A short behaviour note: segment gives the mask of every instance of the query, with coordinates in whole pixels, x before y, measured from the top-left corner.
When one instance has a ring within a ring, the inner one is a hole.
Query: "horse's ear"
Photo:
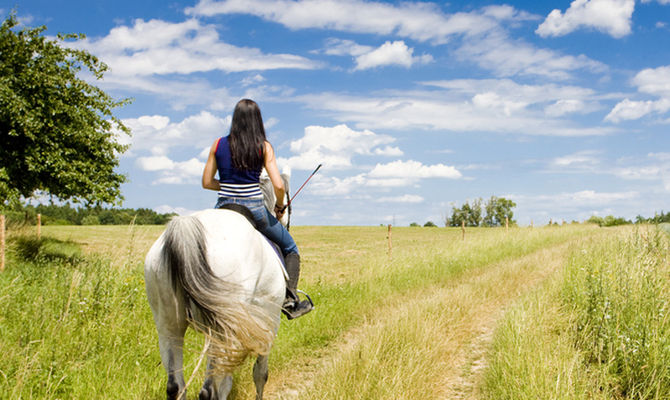
[[[292,172],[290,166],[287,165],[282,168],[282,170],[281,175],[285,175],[287,178],[288,180],[290,177]]]

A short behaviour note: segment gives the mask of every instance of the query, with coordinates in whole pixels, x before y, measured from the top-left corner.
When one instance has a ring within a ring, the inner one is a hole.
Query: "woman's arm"
[[[207,162],[206,162],[202,177],[202,186],[203,188],[217,191],[220,190],[220,185],[219,180],[215,179],[215,175],[217,171],[217,166],[215,153],[220,139],[217,139],[213,144],[210,150]]]
[[[285,204],[285,191],[284,184],[279,172],[276,162],[274,151],[270,143],[266,141],[265,143],[264,162],[265,169],[273,185],[276,198],[276,204],[275,211],[279,220],[283,214],[283,212],[278,212],[277,208],[283,208]]]

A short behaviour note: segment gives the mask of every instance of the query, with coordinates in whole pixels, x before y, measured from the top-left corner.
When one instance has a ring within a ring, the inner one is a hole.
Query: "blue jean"
[[[289,232],[267,209],[264,204],[262,199],[250,199],[227,197],[219,197],[217,202],[215,208],[220,208],[226,204],[238,204],[247,207],[252,213],[257,226],[257,229],[273,242],[279,246],[282,252],[283,256],[293,253],[298,253],[298,248]]]

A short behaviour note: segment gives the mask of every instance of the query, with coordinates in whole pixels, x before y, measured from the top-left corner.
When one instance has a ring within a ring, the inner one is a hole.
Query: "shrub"
[[[606,227],[617,226],[621,225],[632,224],[632,222],[627,220],[622,217],[615,217],[611,215],[604,217],[605,218],[594,216],[591,217],[585,222],[599,225],[601,227]]]
[[[22,260],[29,261],[37,261],[41,260],[52,261],[66,261],[74,263],[80,260],[82,255],[81,249],[77,243],[45,237],[39,238],[32,236],[21,236],[16,239],[16,253]]]
[[[99,225],[100,223],[99,219],[97,216],[93,215],[88,215],[82,219],[82,225]]]

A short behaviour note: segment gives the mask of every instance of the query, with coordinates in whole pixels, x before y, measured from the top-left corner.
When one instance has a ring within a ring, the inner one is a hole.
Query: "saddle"
[[[237,212],[246,218],[250,224],[254,227],[254,229],[258,230],[257,225],[250,210],[246,207],[238,204],[230,203],[231,204],[226,204],[220,207],[220,209],[225,209]],[[286,282],[289,278],[286,268],[285,260],[281,251],[278,245],[266,237],[262,232],[258,231],[263,237],[271,246],[277,255],[281,262],[283,272]]]

